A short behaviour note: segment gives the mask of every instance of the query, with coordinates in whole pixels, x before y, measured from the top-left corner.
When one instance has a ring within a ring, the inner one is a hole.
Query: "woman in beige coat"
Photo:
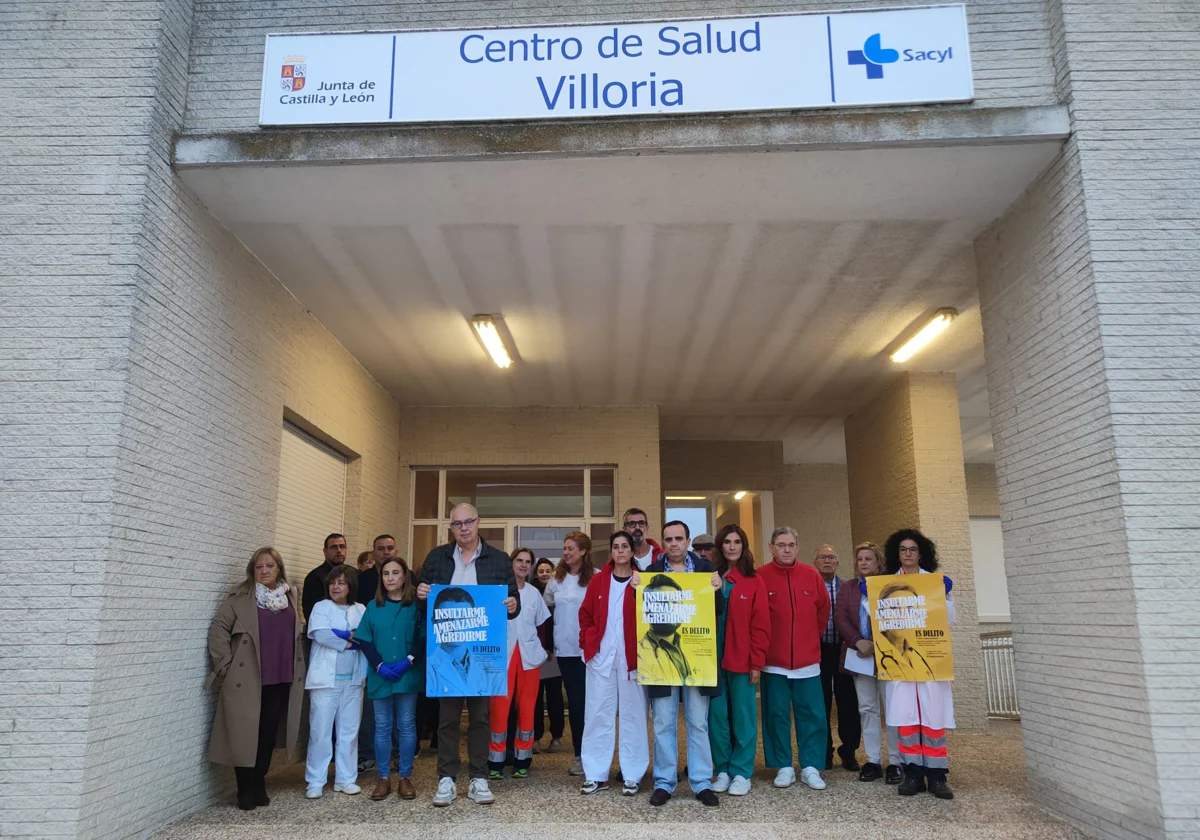
[[[280,552],[268,547],[257,550],[248,563],[244,582],[223,602],[209,630],[208,648],[213,667],[205,687],[216,685],[220,693],[209,746],[209,761],[235,767],[238,807],[245,811],[270,804],[264,782],[274,748],[286,748],[290,758],[295,757],[305,680],[305,669],[300,612],[293,589],[288,585]]]

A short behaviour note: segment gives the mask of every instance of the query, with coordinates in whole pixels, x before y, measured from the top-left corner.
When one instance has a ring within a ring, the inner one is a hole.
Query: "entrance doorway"
[[[598,565],[607,560],[608,538],[615,528],[615,468],[558,466],[526,468],[413,468],[409,546],[412,563],[418,567],[431,549],[452,539],[449,529],[449,516],[455,505],[470,502],[480,513],[480,538],[507,553],[522,545],[532,549],[537,557],[561,558],[562,542],[568,532],[578,530],[589,535],[593,541],[592,562]]]
[[[768,544],[770,533],[774,529],[773,506],[773,493],[769,491],[747,491],[692,491],[666,492],[664,496],[665,521],[679,520],[686,522],[693,537],[701,533],[707,533],[715,537],[719,530],[729,524],[736,524],[746,532],[749,544],[754,552],[757,566],[770,556]]]

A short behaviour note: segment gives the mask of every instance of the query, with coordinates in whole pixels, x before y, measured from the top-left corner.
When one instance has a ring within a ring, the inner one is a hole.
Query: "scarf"
[[[257,607],[261,609],[268,609],[275,614],[291,606],[287,594],[291,587],[285,582],[280,582],[275,589],[271,590],[261,583],[255,583],[255,594]]]

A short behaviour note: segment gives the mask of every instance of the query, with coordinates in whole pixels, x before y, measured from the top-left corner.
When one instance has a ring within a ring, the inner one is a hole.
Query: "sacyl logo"
[[[867,79],[879,79],[884,77],[883,65],[898,62],[899,54],[897,50],[881,48],[881,33],[876,33],[867,38],[861,50],[853,50],[848,52],[848,60],[851,65],[865,65]]]
[[[881,47],[881,33],[876,33],[867,38],[862,49],[848,51],[848,62],[852,65],[865,65],[867,79],[880,79],[884,77],[883,65],[899,62],[903,54],[903,62],[922,62],[931,61],[939,64],[953,58],[952,46],[941,50],[923,50],[905,49],[901,51]]]

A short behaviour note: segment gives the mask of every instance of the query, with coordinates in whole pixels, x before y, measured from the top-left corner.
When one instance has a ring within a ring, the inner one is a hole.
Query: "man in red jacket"
[[[783,527],[773,531],[770,546],[773,560],[758,570],[766,590],[770,618],[771,636],[761,680],[763,742],[766,766],[780,768],[774,781],[775,787],[790,787],[797,777],[792,762],[791,734],[793,714],[795,719],[796,741],[802,781],[811,789],[820,790],[826,787],[818,768],[824,766],[826,742],[826,716],[820,676],[822,632],[826,629],[831,610],[830,598],[820,574],[810,565],[797,563],[798,538],[794,529]]]

